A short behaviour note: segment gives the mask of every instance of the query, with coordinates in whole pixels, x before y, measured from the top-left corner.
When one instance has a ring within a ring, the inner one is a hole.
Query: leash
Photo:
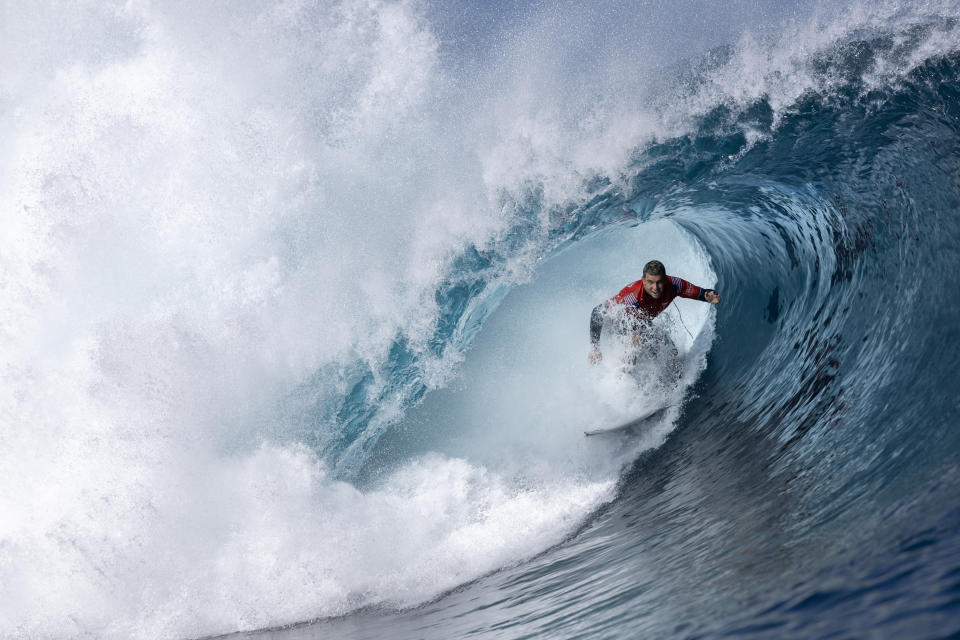
[[[682,318],[682,314],[680,312],[679,306],[676,306],[675,309],[680,320],[681,324],[692,340],[696,340],[692,334],[686,326]]]

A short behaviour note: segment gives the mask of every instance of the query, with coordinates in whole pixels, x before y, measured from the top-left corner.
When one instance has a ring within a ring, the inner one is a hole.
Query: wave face
[[[10,135],[2,155],[0,470],[0,637],[194,637],[265,628],[264,637],[680,637],[945,636],[960,632],[960,440],[956,373],[960,360],[960,9],[952,5],[857,7],[733,37],[706,52],[663,54],[649,67],[633,64],[637,39],[596,37],[636,27],[613,2],[604,20],[570,13],[513,15],[510,30],[483,32],[451,49],[434,8],[404,3],[346,2],[332,5],[131,3],[7,8],[0,80],[0,120]],[[662,318],[685,363],[678,387],[656,387],[657,363],[631,377],[612,349],[598,368],[586,364],[587,322],[592,306],[635,278],[651,256],[675,273],[724,294],[718,307],[680,301]],[[668,412],[634,436],[585,440],[582,429],[616,423],[662,403]]]

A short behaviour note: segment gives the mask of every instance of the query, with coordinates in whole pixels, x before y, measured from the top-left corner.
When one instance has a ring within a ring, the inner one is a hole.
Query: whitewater
[[[960,405],[956,372],[960,362],[960,7],[955,3],[643,3],[458,5],[451,2],[9,2],[0,13],[0,638],[341,638],[942,637],[960,633]],[[600,366],[587,362],[589,310],[627,285],[653,257],[675,275],[722,293],[720,306],[679,299],[657,322],[679,348],[684,373],[676,386],[656,385],[659,363],[627,371],[612,342]],[[633,432],[584,439],[583,430],[622,423],[659,405],[669,409]]]

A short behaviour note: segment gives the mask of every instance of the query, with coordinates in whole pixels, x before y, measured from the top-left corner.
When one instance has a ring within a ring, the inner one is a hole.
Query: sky
[[[834,11],[840,3],[825,5],[814,0],[634,0],[600,0],[596,2],[504,0],[500,2],[476,2],[472,0],[434,0],[427,3],[427,17],[440,41],[442,51],[450,58],[465,60],[488,55],[517,33],[538,32],[554,40],[563,40],[574,49],[600,47],[612,40],[631,40],[639,62],[645,65],[666,65],[716,46],[734,41],[745,31],[761,37],[765,30],[818,11],[822,13]]]

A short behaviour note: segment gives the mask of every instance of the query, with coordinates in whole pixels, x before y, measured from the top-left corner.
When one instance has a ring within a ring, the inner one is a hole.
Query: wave
[[[489,599],[501,580],[536,574],[535,584],[571,588],[607,575],[603,596],[624,603],[663,597],[673,604],[645,617],[613,605],[580,616],[580,624],[708,636],[738,622],[721,594],[726,568],[758,585],[745,595],[768,625],[810,624],[796,601],[821,589],[811,578],[855,544],[849,541],[821,562],[794,560],[822,540],[853,539],[882,513],[889,539],[912,535],[903,501],[920,500],[921,523],[939,516],[916,492],[946,477],[931,496],[953,495],[956,335],[960,65],[955,8],[945,3],[906,10],[893,4],[807,19],[652,70],[617,92],[626,71],[616,44],[527,86],[528,73],[556,53],[563,16],[525,23],[496,59],[449,71],[424,12],[410,4],[344,2],[334,7],[211,5],[199,14],[178,5],[77,5],[73,30],[24,9],[12,10],[0,88],[0,118],[13,136],[3,156],[3,362],[0,554],[3,634],[31,637],[181,637],[281,625],[375,607],[406,608],[505,567],[469,587]],[[654,252],[681,275],[722,291],[718,309],[690,303],[665,319],[689,366],[673,413],[632,443],[583,441],[584,422],[628,417],[649,402],[610,367],[593,372],[585,361],[589,308],[627,282]],[[677,547],[640,591],[595,554],[609,543],[635,571],[666,538]],[[763,614],[761,593],[787,566],[802,584]],[[747,544],[777,561],[731,565],[722,555]],[[559,614],[545,606],[513,629],[555,629]],[[923,608],[904,580],[892,589],[907,620]],[[549,570],[558,552],[577,568],[562,576]],[[461,605],[454,596],[447,611],[405,614],[445,620]],[[465,615],[456,628],[484,628],[476,616]],[[511,597],[540,602],[529,585]],[[866,607],[845,614],[862,623]]]

